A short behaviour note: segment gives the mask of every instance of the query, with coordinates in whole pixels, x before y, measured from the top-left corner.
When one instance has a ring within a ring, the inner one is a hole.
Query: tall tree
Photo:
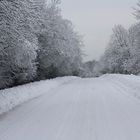
[[[51,4],[47,4],[48,6],[45,13],[45,29],[39,36],[40,49],[38,58],[39,64],[38,73],[41,78],[47,78],[59,76],[64,75],[69,75],[76,74],[76,72],[79,68],[81,63],[81,50],[80,48],[82,43],[81,42],[80,38],[74,30],[71,22],[62,18],[61,14],[61,10],[60,10],[58,5],[60,1],[52,1],[52,3]]]
[[[108,47],[105,52],[104,56],[101,59],[102,67],[102,71],[105,73],[109,72],[110,73],[127,73],[126,69],[125,71],[124,68],[124,63],[126,62],[130,55],[129,50],[129,39],[127,30],[125,29],[120,25],[116,26],[115,26],[113,30],[113,33],[110,40]]]
[[[38,41],[36,35],[41,29],[43,24],[42,23],[42,15],[43,17],[42,10],[44,5],[44,1],[43,0],[37,1],[39,0],[1,0],[0,3],[0,88],[3,88],[7,86],[12,86],[10,85],[15,84],[18,82],[29,81],[33,79],[35,75],[36,71],[36,66],[35,62],[36,58],[36,52],[38,48]]]

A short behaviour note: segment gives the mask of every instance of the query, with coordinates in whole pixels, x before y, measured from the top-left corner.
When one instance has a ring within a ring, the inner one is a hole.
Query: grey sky
[[[136,21],[133,15],[132,16],[133,11],[132,7],[136,7],[137,0],[62,0],[61,9],[62,7],[62,13],[64,17],[71,20],[75,26],[76,31],[77,31],[82,35],[84,36],[84,42],[85,46],[84,50],[87,55],[84,59],[87,60],[98,59],[102,55],[107,44],[110,36],[111,35],[113,26],[117,24],[121,24],[127,28],[132,24],[136,22]]]

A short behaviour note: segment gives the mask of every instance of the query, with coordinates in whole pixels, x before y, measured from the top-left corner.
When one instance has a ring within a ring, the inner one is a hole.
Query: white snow
[[[33,97],[34,94],[38,95],[43,94],[40,97],[26,103],[18,107],[7,113],[0,116],[0,140],[140,140],[140,99],[139,101],[140,93],[140,77],[131,75],[132,76],[118,75],[105,75],[99,78],[84,79],[71,77],[60,78],[48,81],[44,81],[31,84],[3,91],[5,96],[7,92],[12,95],[16,97],[16,105],[19,97],[20,99],[22,94],[30,95]],[[11,95],[7,95],[7,99],[10,101],[9,96]],[[18,104],[21,102],[19,100]]]
[[[36,82],[29,84],[8,89],[2,90],[0,92],[0,114],[1,114],[10,110],[16,106],[21,104],[29,100],[37,97],[42,95],[43,94],[47,93],[50,90],[54,88],[56,88],[62,84],[69,81],[70,80],[74,79],[76,77],[65,77],[61,78],[58,78],[51,80]]]

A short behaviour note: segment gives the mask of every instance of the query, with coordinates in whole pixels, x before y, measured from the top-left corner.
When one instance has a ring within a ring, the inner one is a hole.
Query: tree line
[[[59,0],[51,0],[51,2],[46,2],[46,0],[0,0],[0,89],[1,89],[31,82],[63,76],[68,76],[95,77],[107,73],[137,74],[136,75],[140,74],[140,7],[140,2],[138,2],[137,7],[134,14],[138,21],[137,23],[133,25],[127,30],[122,25],[118,25],[113,28],[113,33],[111,37],[105,52],[99,61],[95,61],[95,60],[84,63],[82,60],[83,52],[81,48],[83,47],[82,37],[75,31],[72,22],[62,17],[61,10],[59,6],[60,2]]]
[[[121,25],[117,25],[113,28],[113,32],[110,38],[109,42],[105,51],[103,55],[100,59],[101,60],[94,62],[96,61],[90,62],[92,63],[87,66],[89,67],[94,64],[94,67],[90,68],[91,73],[92,71],[92,76],[99,76],[103,74],[110,73],[130,74],[139,75],[140,73],[140,20],[140,0],[137,4],[136,8],[134,10],[134,15],[138,22],[133,25],[128,29],[126,29]]]
[[[46,2],[46,0],[0,0],[0,89],[9,87],[34,81],[52,78],[59,76],[63,76],[72,75],[79,76],[81,71],[82,63],[82,54],[81,47],[83,44],[81,37],[74,29],[72,23],[68,20],[63,18],[61,14],[61,9],[59,8],[60,0],[51,0],[51,2]]]

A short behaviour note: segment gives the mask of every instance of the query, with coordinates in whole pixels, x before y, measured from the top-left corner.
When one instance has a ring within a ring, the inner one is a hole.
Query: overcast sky
[[[84,41],[85,47],[84,46],[85,53],[88,55],[83,59],[87,60],[98,59],[103,53],[108,42],[110,35],[111,35],[113,26],[117,24],[121,24],[127,28],[132,24],[136,22],[136,21],[133,15],[132,16],[133,11],[132,7],[136,7],[137,0],[61,0],[62,2],[61,6],[62,10],[62,13],[65,18],[70,19],[73,23],[75,27],[76,31],[77,31],[82,35],[84,36]]]

